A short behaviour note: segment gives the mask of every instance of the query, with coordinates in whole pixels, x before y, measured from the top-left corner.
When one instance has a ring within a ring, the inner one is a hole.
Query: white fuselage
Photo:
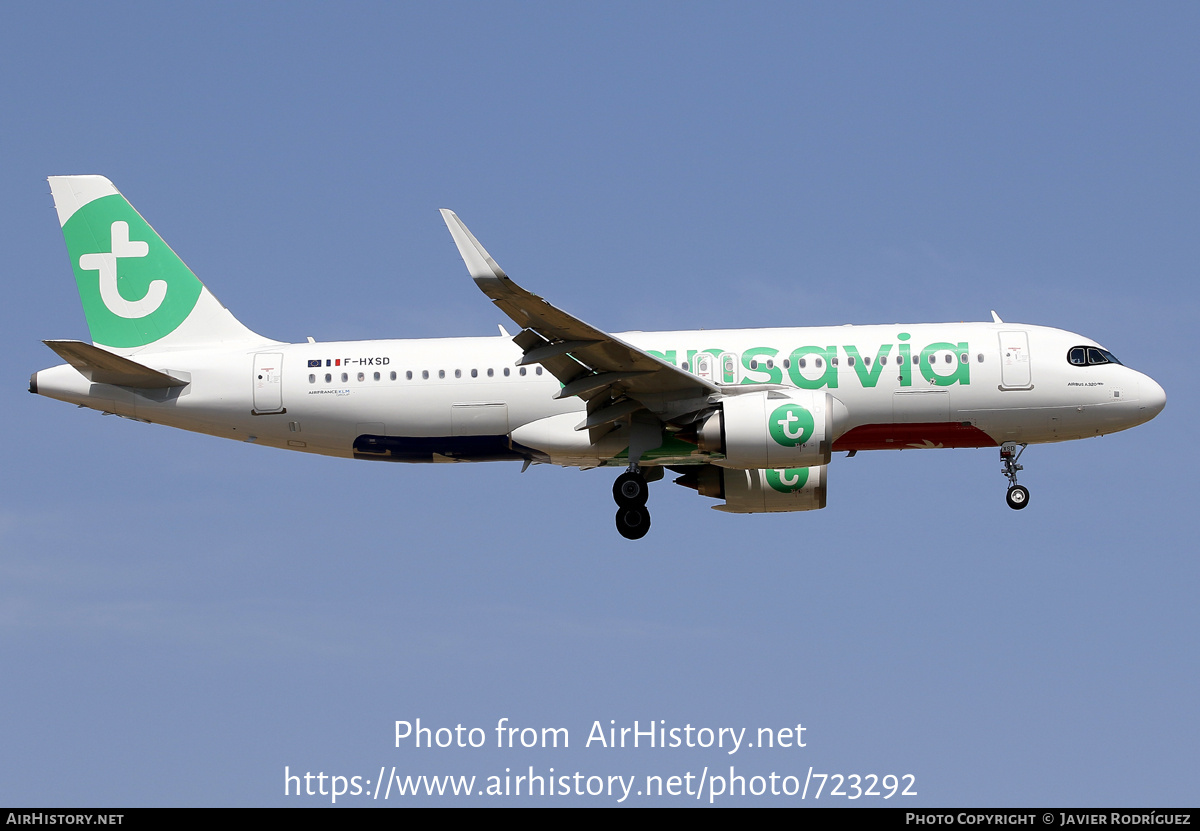
[[[90,382],[68,364],[35,373],[30,389],[48,397],[151,422],[276,447],[337,456],[412,461],[448,461],[529,458],[577,466],[603,465],[626,448],[619,430],[594,444],[577,427],[585,415],[579,398],[555,399],[562,385],[538,366],[516,367],[523,352],[506,337],[281,344],[269,342],[247,348],[149,353],[135,357],[146,365],[190,381],[176,390],[137,390]],[[622,333],[618,338],[728,389],[768,384],[826,391],[838,402],[833,449],[844,450],[920,447],[972,447],[1059,441],[1111,433],[1148,421],[1162,409],[1166,396],[1152,378],[1120,364],[1072,365],[1067,355],[1074,346],[1097,346],[1091,339],[1053,328],[1003,323],[962,323],[773,329]],[[698,464],[709,460],[694,447],[671,447],[665,436],[662,449],[645,457],[645,464]]]

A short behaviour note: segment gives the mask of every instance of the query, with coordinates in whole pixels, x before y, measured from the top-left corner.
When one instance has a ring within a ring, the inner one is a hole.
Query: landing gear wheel
[[[1006,496],[1007,505],[1014,510],[1019,510],[1025,508],[1029,500],[1029,490],[1017,483],[1017,472],[1023,469],[1023,466],[1017,463],[1026,448],[1026,444],[1021,444],[1019,451],[1017,443],[1007,442],[1000,447],[1000,455],[1003,466],[1002,472],[1010,484]]]
[[[647,509],[641,506],[623,506],[618,509],[616,516],[617,531],[626,539],[635,540],[644,537],[650,528],[650,515]]]
[[[632,507],[644,507],[648,499],[648,487],[645,477],[639,473],[628,471],[619,476],[613,485],[613,494],[618,506],[623,508]]]
[[[1006,500],[1009,507],[1015,510],[1020,510],[1027,506],[1029,499],[1029,493],[1028,489],[1020,485],[1013,485],[1007,490]]]

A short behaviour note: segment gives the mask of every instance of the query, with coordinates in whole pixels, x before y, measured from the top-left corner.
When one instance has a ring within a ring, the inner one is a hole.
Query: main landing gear
[[[1029,490],[1017,483],[1017,472],[1024,468],[1016,463],[1028,445],[1021,443],[1019,451],[1015,443],[1004,443],[1000,449],[1000,455],[1003,465],[1002,472],[1010,482],[1006,497],[1006,501],[1009,507],[1015,510],[1020,510],[1027,506],[1029,499]]]
[[[644,453],[659,446],[663,440],[663,423],[655,417],[635,414],[631,419],[630,424],[627,471],[619,476],[614,484],[613,494],[618,507],[616,522],[618,532],[627,539],[634,540],[644,537],[650,528],[650,515],[645,506],[648,498],[648,483],[664,477],[664,469],[659,466],[651,466],[648,471],[643,471],[638,463]]]
[[[648,499],[648,480],[637,467],[631,465],[630,469],[618,477],[613,487],[613,495],[618,507],[616,518],[617,531],[625,538],[633,540],[642,538],[648,532],[651,522],[649,512],[645,506]]]

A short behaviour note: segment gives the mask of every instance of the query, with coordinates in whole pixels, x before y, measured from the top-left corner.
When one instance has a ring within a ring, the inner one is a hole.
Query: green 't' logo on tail
[[[155,342],[176,329],[191,313],[202,291],[202,284],[121,194],[112,194],[87,203],[74,213],[62,228],[91,335],[95,343],[116,348],[138,347]]]

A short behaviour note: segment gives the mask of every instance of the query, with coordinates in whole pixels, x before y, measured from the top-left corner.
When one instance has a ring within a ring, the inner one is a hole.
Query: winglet
[[[441,209],[440,212],[469,271],[474,280],[480,281],[508,280],[506,274],[461,221],[454,212],[447,209]]]
[[[1003,323],[1002,319],[998,315],[995,310],[991,310],[991,315],[994,323]]]

